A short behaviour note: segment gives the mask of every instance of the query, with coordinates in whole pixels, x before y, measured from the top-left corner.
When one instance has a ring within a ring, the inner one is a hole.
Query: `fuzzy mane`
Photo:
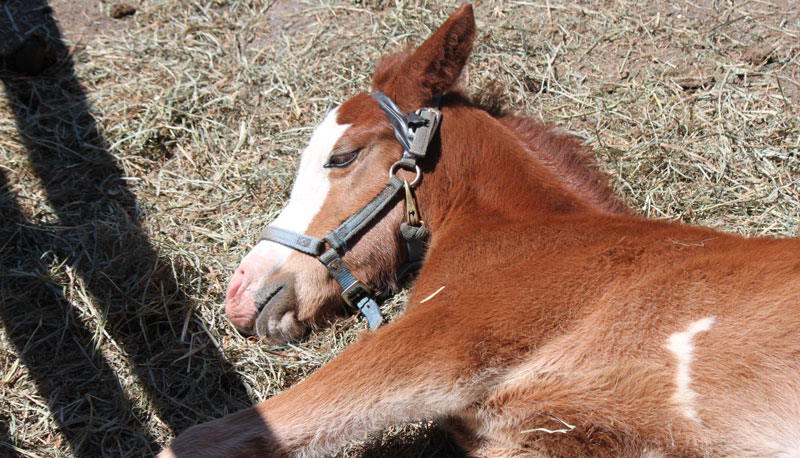
[[[557,128],[541,124],[528,118],[513,114],[507,114],[498,118],[500,122],[512,130],[526,145],[531,153],[543,166],[551,171],[567,189],[589,204],[596,210],[618,214],[631,214],[630,209],[622,203],[608,185],[608,177],[598,169],[595,159],[591,152],[573,136],[559,132]]]
[[[576,137],[561,132],[557,126],[544,125],[525,116],[508,112],[503,101],[507,90],[502,84],[493,80],[471,98],[472,103],[477,107],[487,112],[515,133],[525,144],[530,152],[541,164],[552,172],[571,191],[587,202],[597,210],[620,214],[631,214],[630,209],[620,202],[617,195],[608,187],[608,177],[600,171],[591,150],[580,143]]]

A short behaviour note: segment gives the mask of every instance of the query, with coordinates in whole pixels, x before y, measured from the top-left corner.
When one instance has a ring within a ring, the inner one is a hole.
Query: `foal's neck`
[[[532,149],[566,146],[564,142],[537,142],[526,136],[524,118],[496,119],[483,110],[464,103],[444,107],[440,134],[441,146],[430,159],[434,164],[430,170],[426,170],[418,192],[422,215],[434,232],[442,228],[475,223],[484,224],[518,221],[530,221],[557,215],[603,211],[604,207],[570,186],[570,180],[575,181],[573,176],[562,176],[551,160],[553,156],[550,151],[536,151]],[[552,135],[554,139],[563,138],[545,128],[536,134]],[[608,192],[608,202],[616,203],[616,199]],[[564,140],[574,147],[578,147],[577,142]],[[580,154],[577,150],[565,154]]]

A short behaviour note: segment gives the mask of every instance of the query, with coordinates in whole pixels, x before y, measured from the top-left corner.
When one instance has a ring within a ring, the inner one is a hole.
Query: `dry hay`
[[[117,21],[108,17],[115,3],[84,0],[85,17],[64,1],[52,3],[65,35],[61,44],[42,1],[0,1],[0,17],[17,17],[13,26],[0,22],[0,53],[6,53],[33,32],[47,41],[54,63],[41,78],[27,79],[5,73],[0,107],[0,295],[1,301],[0,454],[15,456],[148,456],[188,425],[214,418],[264,399],[293,384],[329,360],[365,328],[362,318],[344,319],[298,343],[271,347],[237,335],[222,314],[226,281],[262,226],[276,216],[288,194],[300,149],[327,109],[368,87],[370,71],[380,54],[409,42],[418,43],[456,7],[423,1],[292,2],[157,0],[139,2],[133,15]],[[729,2],[578,2],[538,1],[479,2],[476,9],[480,33],[464,83],[472,91],[497,82],[505,87],[507,106],[564,127],[592,146],[621,196],[642,214],[708,225],[748,235],[796,235],[800,207],[800,13],[794,0]],[[459,456],[434,426],[414,425],[390,430],[371,445],[355,445],[339,453],[343,456]],[[402,308],[403,294],[390,302],[394,314]]]

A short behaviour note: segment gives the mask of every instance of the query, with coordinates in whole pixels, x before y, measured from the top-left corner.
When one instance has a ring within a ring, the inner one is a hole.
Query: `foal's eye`
[[[328,161],[324,166],[326,168],[338,167],[339,168],[345,167],[354,161],[358,156],[362,149],[360,148],[351,151],[331,156]]]

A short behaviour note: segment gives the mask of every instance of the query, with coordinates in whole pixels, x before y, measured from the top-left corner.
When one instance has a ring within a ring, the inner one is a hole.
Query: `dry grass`
[[[300,150],[313,126],[330,107],[367,88],[371,69],[379,55],[406,42],[418,43],[455,8],[428,1],[282,2],[215,0],[210,2],[153,0],[143,2],[135,15],[117,22],[106,17],[87,26],[79,16],[60,18],[68,2],[54,2],[55,17],[63,22],[63,44],[41,2],[0,1],[0,15],[18,19],[1,42],[5,53],[31,31],[47,39],[60,60],[41,77],[31,79],[5,74],[0,107],[0,346],[0,454],[15,456],[149,456],[177,431],[267,398],[316,370],[355,338],[365,325],[359,317],[341,321],[295,345],[267,346],[237,335],[221,313],[226,280],[263,226],[276,215],[288,193]],[[595,150],[618,191],[639,212],[658,218],[675,218],[750,235],[796,235],[800,204],[800,12],[794,0],[736,2],[575,2],[543,1],[480,1],[476,11],[481,33],[464,83],[473,91],[497,80],[507,87],[507,105],[573,131]],[[429,425],[413,425],[386,434],[371,446],[355,445],[341,452],[342,456],[459,456],[438,431]],[[85,5],[106,15],[112,4],[84,0]],[[394,314],[402,308],[402,295],[390,302]]]

